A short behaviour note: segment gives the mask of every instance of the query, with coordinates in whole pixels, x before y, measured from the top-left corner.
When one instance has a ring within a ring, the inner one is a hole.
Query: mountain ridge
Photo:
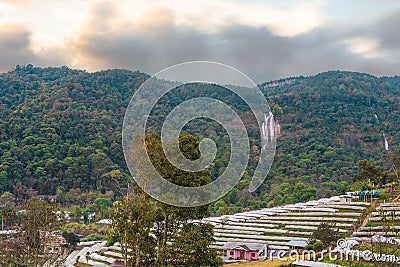
[[[110,189],[99,181],[111,175],[125,178],[129,176],[125,164],[120,140],[122,121],[125,110],[134,92],[149,76],[139,71],[119,70],[108,70],[91,73],[81,70],[72,70],[67,67],[51,68],[39,68],[28,65],[0,75],[1,134],[0,139],[0,191],[13,191],[18,182],[41,193],[54,194],[60,185],[65,190],[78,187],[85,191]],[[278,205],[320,197],[317,191],[325,187],[325,194],[341,193],[352,183],[351,179],[357,170],[356,165],[358,160],[367,159],[386,166],[386,152],[383,142],[383,132],[387,137],[390,151],[399,155],[400,76],[380,77],[354,72],[328,71],[313,76],[282,79],[283,83],[270,86],[274,81],[262,83],[260,87],[270,103],[271,109],[281,126],[281,135],[278,139],[276,160],[266,182],[254,195],[244,192],[250,178],[245,176],[236,189],[223,199],[222,209],[232,206],[255,208],[268,205]],[[202,128],[211,132],[218,128],[207,122],[197,124]],[[226,160],[222,159],[214,166],[216,172],[221,171]],[[295,196],[293,192],[297,184],[297,190],[303,190],[304,196]],[[280,188],[283,184],[291,184],[290,190]],[[287,197],[282,193],[286,191],[291,193]],[[220,144],[226,145],[221,139]]]

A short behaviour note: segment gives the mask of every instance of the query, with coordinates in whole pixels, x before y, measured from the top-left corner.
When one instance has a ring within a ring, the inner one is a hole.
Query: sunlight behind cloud
[[[349,51],[356,54],[361,54],[363,57],[368,58],[381,58],[387,56],[383,51],[379,49],[379,43],[378,41],[374,39],[364,38],[354,38],[343,41],[344,44],[347,45]]]
[[[88,10],[99,4],[107,3],[110,7],[118,10],[118,14],[114,18],[114,25],[122,26],[133,22],[139,18],[144,21],[143,14],[147,16],[148,21],[159,19],[156,12],[161,9],[168,10],[173,14],[176,24],[205,32],[216,32],[233,24],[240,24],[255,27],[268,27],[274,33],[280,36],[293,36],[307,32],[323,24],[322,15],[319,9],[319,1],[312,1],[305,3],[297,3],[292,6],[284,8],[273,4],[273,2],[243,2],[223,0],[210,0],[202,1],[198,0],[186,1],[181,0],[139,1],[102,1],[98,0],[84,1],[71,1],[25,1],[6,1],[0,4],[0,23],[20,23],[26,25],[32,33],[32,49],[41,49],[46,46],[59,45],[63,43],[77,31],[88,18]]]
[[[394,73],[400,61],[398,30],[400,7],[400,1],[386,1],[366,0],[367,4],[361,0],[350,1],[338,0],[287,0],[283,1],[263,0],[151,0],[144,1],[106,0],[50,0],[0,0],[0,32],[7,33],[18,30],[18,34],[8,34],[0,36],[0,54],[4,56],[0,70],[9,70],[17,65],[30,63],[41,66],[53,66],[66,65],[91,71],[112,68],[138,69],[150,73],[173,64],[194,60],[210,60],[230,64],[240,69],[247,69],[249,73],[262,80],[292,75],[308,74],[331,69],[347,69],[382,74]],[[17,49],[13,48],[10,43],[18,44]]]
[[[238,39],[246,39],[245,35],[252,36],[253,29],[259,31],[261,35],[255,37],[261,41],[251,39],[240,41],[241,45],[257,43],[257,51],[251,49],[252,53],[258,53],[268,47],[275,47],[276,43],[273,36],[287,38],[291,38],[305,34],[323,25],[322,15],[319,10],[320,1],[307,3],[295,1],[294,5],[285,6],[268,3],[236,1],[219,0],[207,1],[158,0],[156,6],[154,1],[138,2],[129,2],[121,0],[116,0],[112,2],[97,2],[91,5],[85,15],[86,19],[74,33],[74,37],[70,41],[71,52],[74,56],[72,67],[84,68],[91,71],[109,67],[133,68],[131,66],[137,64],[141,65],[141,70],[151,73],[161,68],[188,60],[219,60],[236,62],[239,66],[252,59],[250,54],[246,60],[234,50],[240,51],[246,48],[235,45]],[[261,45],[271,38],[272,45]],[[268,57],[271,51],[267,51],[262,57]],[[231,54],[235,55],[233,59],[226,58]]]
[[[8,1],[4,3],[0,3],[1,24],[8,24],[10,23],[23,25],[32,32],[31,41],[31,47],[35,50],[39,50],[45,47],[63,44],[73,33],[85,19],[85,9],[90,3],[87,1],[79,1],[73,0],[71,1],[14,1],[16,2]],[[4,11],[3,6],[7,8]]]
[[[243,2],[223,0],[204,1],[194,0],[190,1],[174,0],[163,0],[155,2],[151,1],[139,4],[125,1],[118,1],[118,6],[122,8],[124,15],[120,16],[120,20],[136,18],[141,13],[145,12],[151,14],[149,10],[163,8],[161,9],[170,10],[174,16],[177,24],[196,29],[200,31],[210,33],[218,31],[233,24],[238,24],[256,27],[267,27],[275,34],[281,36],[293,36],[305,33],[318,27],[323,24],[323,16],[320,9],[320,1],[310,1],[306,3],[296,3],[292,6],[283,8],[273,4],[273,2],[253,2],[249,1]]]

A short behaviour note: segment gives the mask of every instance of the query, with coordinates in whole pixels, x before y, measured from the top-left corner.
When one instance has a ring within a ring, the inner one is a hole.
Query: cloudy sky
[[[192,0],[114,0],[110,1],[96,0],[0,0],[0,71],[8,71],[19,65],[31,63],[38,66],[66,66],[93,71],[111,68],[124,68],[143,71],[151,74],[171,65],[187,61],[200,60],[211,60],[231,65],[247,74],[257,82],[289,76],[308,75],[328,70],[348,70],[366,72],[378,75],[391,75],[400,74],[400,1],[396,0]]]

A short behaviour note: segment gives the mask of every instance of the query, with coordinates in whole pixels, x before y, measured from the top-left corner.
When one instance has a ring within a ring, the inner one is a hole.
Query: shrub
[[[314,250],[314,251],[318,252],[323,250],[323,248],[324,250],[326,246],[325,245],[322,241],[319,241],[315,242],[313,246]]]
[[[91,234],[86,238],[81,241],[87,242],[90,241],[98,241],[103,240],[104,237],[99,235],[94,234]]]

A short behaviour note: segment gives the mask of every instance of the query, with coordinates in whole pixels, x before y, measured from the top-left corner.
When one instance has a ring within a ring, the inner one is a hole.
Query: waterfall
[[[383,133],[384,140],[385,150],[388,151],[389,149],[389,145],[387,139],[385,135],[385,133]]]
[[[265,149],[269,142],[270,143],[272,144],[274,142],[275,134],[275,127],[274,120],[272,112],[269,112],[268,116],[266,115],[264,115],[264,121],[261,126],[261,136],[263,141],[265,141],[265,146],[264,144],[263,149]]]
[[[386,152],[387,151],[389,150],[389,145],[385,134],[383,131],[384,144]],[[374,113],[375,118],[377,119],[378,123],[380,122],[378,117],[376,113]]]
[[[270,111],[269,116],[269,128],[270,140],[272,143],[275,136],[275,128],[273,115]]]

